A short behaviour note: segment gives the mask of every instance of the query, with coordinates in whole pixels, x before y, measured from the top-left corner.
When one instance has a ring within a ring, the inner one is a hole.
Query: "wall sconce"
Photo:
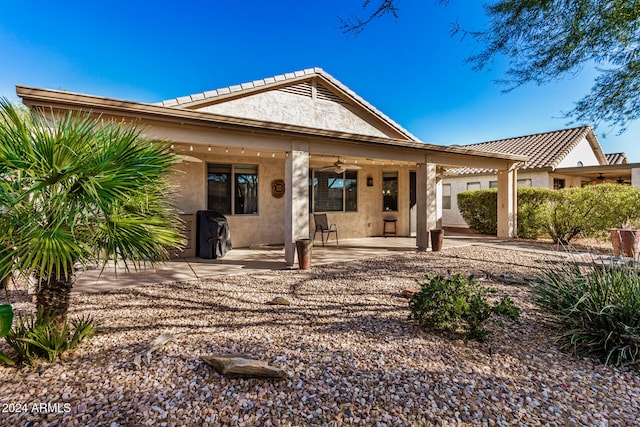
[[[369,176],[368,175],[366,182],[368,187],[372,187],[373,185],[373,177]]]

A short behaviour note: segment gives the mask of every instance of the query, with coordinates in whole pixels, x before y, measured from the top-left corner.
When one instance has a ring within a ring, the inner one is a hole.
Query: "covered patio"
[[[292,267],[287,265],[283,258],[285,248],[281,245],[234,249],[223,258],[219,259],[184,258],[175,259],[154,268],[149,267],[138,271],[133,270],[126,272],[123,266],[119,266],[117,273],[113,270],[113,264],[109,263],[103,271],[93,268],[81,272],[73,288],[73,292],[77,293],[113,291],[118,289],[162,283],[209,279],[221,276],[252,273],[268,276],[272,271],[292,268],[297,270],[297,265]],[[417,251],[415,244],[415,238],[407,237],[389,238],[374,237],[349,239],[342,241],[339,248],[330,244],[322,248],[318,239],[312,253],[312,266],[340,263],[367,258],[390,256]],[[473,245],[504,245],[514,241],[490,236],[448,233],[445,237],[443,248]]]
[[[143,134],[153,140],[168,142],[180,160],[171,179],[176,184],[175,204],[182,214],[192,216],[202,210],[213,210],[227,216],[234,249],[278,245],[285,247],[276,260],[290,266],[295,263],[295,242],[314,234],[313,213],[327,213],[330,223],[338,224],[341,239],[382,237],[384,220],[394,219],[398,236],[416,236],[408,240],[414,249],[425,251],[430,247],[429,232],[441,224],[441,171],[448,167],[472,167],[497,170],[498,176],[498,238],[509,238],[515,236],[517,204],[516,189],[517,171],[527,159],[523,156],[477,151],[459,147],[428,144],[421,141],[323,70],[315,68],[152,104],[113,99],[63,91],[17,86],[17,93],[29,107],[51,112],[83,111],[101,115],[104,119],[136,124]]]

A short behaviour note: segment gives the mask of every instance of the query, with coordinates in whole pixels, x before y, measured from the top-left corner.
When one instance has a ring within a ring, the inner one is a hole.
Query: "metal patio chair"
[[[314,214],[315,229],[313,237],[314,242],[316,237],[317,232],[321,232],[321,238],[323,248],[325,245],[325,234],[326,236],[326,242],[328,242],[329,237],[331,233],[335,233],[336,247],[338,247],[338,232],[336,224],[328,224],[327,214]]]

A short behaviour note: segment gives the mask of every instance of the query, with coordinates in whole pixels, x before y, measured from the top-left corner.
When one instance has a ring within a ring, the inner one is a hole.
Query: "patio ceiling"
[[[558,174],[572,176],[578,176],[590,181],[594,181],[598,180],[605,181],[616,181],[620,179],[627,183],[631,183],[631,170],[634,169],[640,168],[640,163],[629,163],[627,164],[607,165],[564,168],[558,168],[553,171],[554,174]]]

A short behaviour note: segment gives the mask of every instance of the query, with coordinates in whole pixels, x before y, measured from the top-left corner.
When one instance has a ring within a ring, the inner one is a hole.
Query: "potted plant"
[[[636,228],[630,221],[626,221],[621,229],[618,230],[620,238],[620,245],[621,251],[625,257],[637,258],[640,253],[640,229]],[[614,244],[614,256],[615,254],[615,242]],[[612,240],[616,240],[612,236]]]

